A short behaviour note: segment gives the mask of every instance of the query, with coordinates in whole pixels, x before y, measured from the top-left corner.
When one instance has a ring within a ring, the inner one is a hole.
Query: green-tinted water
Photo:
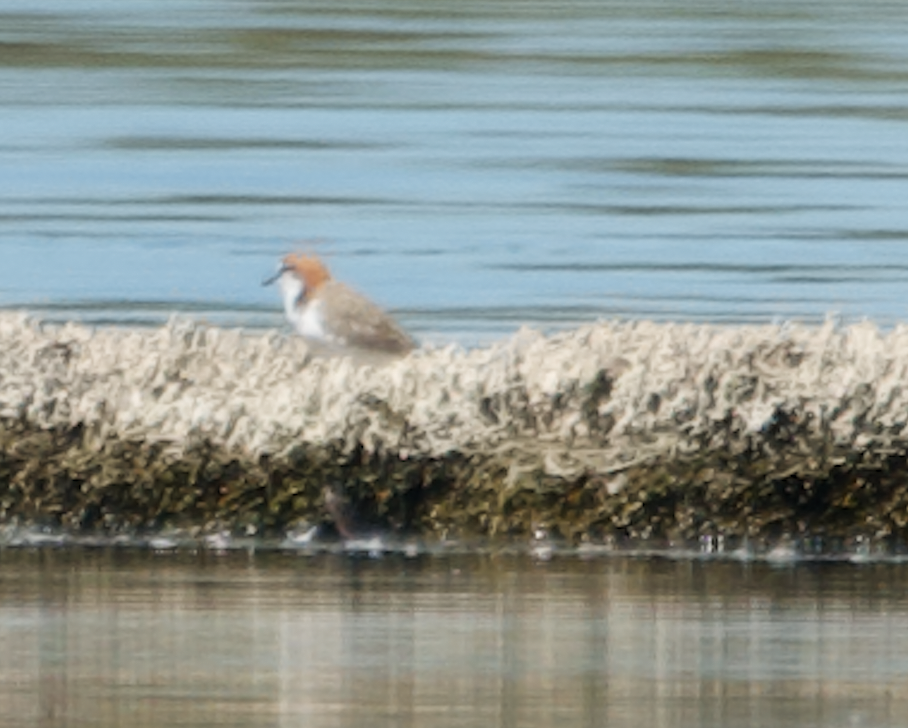
[[[789,565],[623,557],[534,559],[514,556],[444,556],[371,558],[338,555],[160,554],[133,551],[44,549],[0,551],[0,726],[49,726],[472,726],[777,726],[781,727],[902,726],[908,711],[908,570],[902,565],[821,563]]]

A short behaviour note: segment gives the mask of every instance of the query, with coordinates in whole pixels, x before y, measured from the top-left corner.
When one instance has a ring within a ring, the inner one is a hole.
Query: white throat
[[[284,271],[279,278],[278,282],[281,292],[286,317],[296,325],[301,313],[300,309],[301,299],[305,289],[304,284],[297,275],[290,271]]]

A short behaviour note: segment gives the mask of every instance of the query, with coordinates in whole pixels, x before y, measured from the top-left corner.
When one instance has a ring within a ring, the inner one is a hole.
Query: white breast
[[[308,339],[334,345],[342,345],[346,342],[332,334],[326,325],[322,301],[317,298],[301,304],[301,299],[304,292],[304,286],[301,280],[289,270],[282,275],[279,280],[286,317],[300,335]]]
[[[298,319],[295,323],[298,332],[303,336],[309,338],[323,340],[332,340],[333,338],[329,334],[325,327],[321,301],[316,299],[310,302],[299,310],[299,314]]]

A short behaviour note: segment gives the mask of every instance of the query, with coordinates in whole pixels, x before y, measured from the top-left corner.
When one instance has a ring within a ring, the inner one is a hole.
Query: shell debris
[[[903,538],[908,518],[905,478],[908,437],[908,326],[882,331],[870,322],[848,325],[732,326],[605,321],[549,336],[525,329],[489,347],[421,349],[380,366],[311,356],[303,339],[266,332],[226,330],[176,319],[156,330],[136,330],[48,324],[9,311],[0,315],[0,518],[48,519],[75,528],[156,526],[173,523],[265,529],[319,516],[326,477],[346,484],[378,517],[429,533],[531,533],[544,514],[550,532],[572,539],[648,534],[752,534],[776,529]]]

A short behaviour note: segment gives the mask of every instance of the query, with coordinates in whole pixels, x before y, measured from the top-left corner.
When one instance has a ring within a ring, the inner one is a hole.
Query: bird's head
[[[269,285],[277,281],[285,295],[291,291],[300,299],[304,299],[314,293],[330,279],[330,274],[325,266],[318,257],[292,253],[283,258],[275,274],[263,281],[263,285]]]

